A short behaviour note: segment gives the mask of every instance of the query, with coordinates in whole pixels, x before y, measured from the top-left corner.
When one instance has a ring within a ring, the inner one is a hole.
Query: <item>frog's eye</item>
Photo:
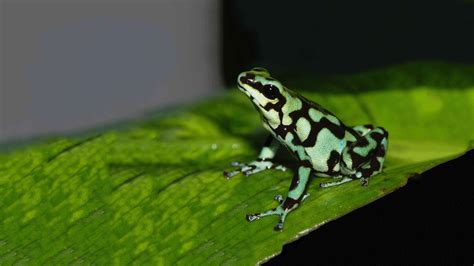
[[[278,88],[275,86],[270,84],[266,84],[268,85],[263,86],[262,91],[263,94],[266,98],[271,99],[275,99],[277,96],[278,92]]]

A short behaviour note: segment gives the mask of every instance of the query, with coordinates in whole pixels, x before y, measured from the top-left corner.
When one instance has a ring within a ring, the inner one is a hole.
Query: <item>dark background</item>
[[[278,73],[337,74],[353,73],[373,68],[411,61],[428,60],[462,63],[474,63],[474,3],[467,1],[352,1],[263,1],[238,0],[222,2],[223,40],[222,60],[224,79],[227,84],[233,84],[237,72],[257,65],[272,69],[272,73]],[[474,222],[471,216],[473,207],[473,188],[472,175],[474,157],[472,151],[457,160],[443,164],[421,175],[411,179],[405,187],[379,200],[326,225],[295,242],[284,246],[282,254],[269,261],[270,265],[322,265],[412,264],[471,265],[474,261]]]
[[[404,0],[388,2],[384,1],[301,1],[294,2],[284,1],[265,1],[236,0],[222,1],[223,9],[222,15],[223,25],[223,64],[225,80],[230,84],[234,84],[236,73],[253,66],[260,65],[272,70],[272,73],[299,71],[316,74],[332,74],[357,72],[368,69],[414,60],[438,60],[468,63],[474,62],[474,2],[462,1],[416,1]]]

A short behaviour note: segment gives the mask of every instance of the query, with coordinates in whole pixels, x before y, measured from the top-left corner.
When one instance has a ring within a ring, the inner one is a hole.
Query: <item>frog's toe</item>
[[[369,183],[369,179],[367,178],[361,178],[361,186],[363,187],[367,187]]]
[[[224,176],[228,179],[242,172],[245,176],[249,176],[260,172],[269,169],[275,169],[283,171],[286,171],[286,167],[280,165],[276,165],[272,162],[268,160],[261,160],[259,161],[254,161],[246,164],[238,162],[238,161],[231,162],[232,167],[233,166],[238,168],[233,171],[229,172],[225,171]]]
[[[234,162],[231,164],[236,164],[240,165],[238,169],[235,170],[230,172],[224,171],[224,176],[228,179],[240,173],[244,173],[247,176],[251,174],[251,173],[255,168],[256,167],[252,165],[242,164],[238,163],[240,162]]]
[[[287,169],[285,166],[281,165],[275,165],[271,168],[282,171],[286,171]]]
[[[247,214],[246,216],[246,220],[250,222],[252,222],[259,219],[260,217],[260,216],[253,214]]]
[[[282,231],[283,229],[283,222],[280,222],[276,224],[274,228],[275,231]]]
[[[279,215],[281,216],[283,212],[280,206],[263,212],[252,214],[247,214],[246,217],[247,221],[251,222],[259,219],[266,216],[275,215]]]
[[[284,224],[287,214],[288,216],[289,211],[287,210],[282,210],[281,212],[277,213],[279,216],[279,222],[275,225],[274,230],[277,231],[282,231],[283,229]]]
[[[281,203],[279,204],[283,203],[283,196],[280,194],[278,194],[274,196],[274,200],[275,200],[279,203]]]
[[[249,176],[253,174],[254,173],[256,172],[254,171],[251,170],[247,171],[243,172],[243,173],[245,176]]]
[[[291,210],[292,209],[284,209],[282,208],[282,204],[279,204],[281,205],[277,207],[263,212],[252,214],[247,214],[246,216],[246,220],[250,222],[252,222],[266,216],[274,215],[278,215],[279,217],[279,221],[274,228],[275,231],[280,231],[284,228],[283,227],[286,217]],[[278,201],[282,198],[281,195],[276,195],[275,198]]]
[[[240,162],[236,161],[234,161],[230,163],[231,166],[238,167],[244,166],[244,164]]]
[[[268,168],[260,166],[261,165],[249,165],[251,166],[247,166],[241,169],[243,173],[245,176],[249,176],[260,172],[265,170],[268,169]]]
[[[331,182],[323,182],[319,184],[320,189],[321,188],[325,188],[328,187]]]
[[[311,193],[306,193],[305,195],[304,193],[302,200],[301,198],[301,202],[302,202],[311,195],[309,194]]]
[[[224,178],[225,176],[228,180],[229,179],[238,174],[239,173],[241,172],[239,171],[233,171],[229,172],[225,171],[223,172]]]

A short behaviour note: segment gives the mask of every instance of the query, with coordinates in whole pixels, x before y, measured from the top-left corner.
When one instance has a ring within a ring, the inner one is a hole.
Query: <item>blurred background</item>
[[[473,1],[399,1],[388,3],[376,1],[302,1],[290,5],[287,1],[213,0],[87,0],[50,1],[4,0],[1,4],[1,35],[0,143],[53,134],[62,134],[97,127],[140,116],[146,111],[201,99],[217,93],[235,82],[236,75],[241,71],[256,65],[267,67],[275,74],[302,72],[309,74],[326,74],[351,73],[401,62],[430,59],[454,62],[474,62]]]
[[[420,60],[431,60],[474,64],[474,4],[473,0],[409,1],[298,1],[202,0],[74,0],[52,1],[3,0],[0,5],[0,143],[56,134],[67,134],[128,120],[159,109],[194,101],[218,94],[235,83],[236,74],[256,65],[269,68],[275,76],[282,74],[297,75],[301,73],[312,75],[353,73],[399,63]],[[308,256],[320,264],[361,264],[368,261],[378,264],[416,262],[450,264],[472,260],[472,218],[465,218],[472,208],[472,186],[460,185],[469,192],[458,192],[457,184],[451,181],[451,192],[446,192],[446,176],[453,176],[453,169],[461,170],[464,177],[472,174],[472,151],[461,159],[438,167],[424,174],[427,179],[416,179],[405,188],[323,227],[300,240],[284,247],[283,253],[269,263],[291,265]]]
[[[163,106],[192,101],[205,97],[222,88],[220,61],[221,53],[220,3],[216,0],[175,1],[171,0],[141,1],[76,0],[56,1],[15,1],[2,1],[1,22],[2,66],[0,132],[0,142],[43,135],[73,132],[140,116],[146,111]]]

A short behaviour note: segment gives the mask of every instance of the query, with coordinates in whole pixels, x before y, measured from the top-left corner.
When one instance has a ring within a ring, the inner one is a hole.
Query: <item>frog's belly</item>
[[[346,144],[346,140],[340,139],[335,136],[327,129],[322,129],[318,134],[315,145],[310,147],[305,147],[305,151],[311,162],[314,170],[321,173],[330,172],[339,172],[339,163],[341,156],[341,154]]]

